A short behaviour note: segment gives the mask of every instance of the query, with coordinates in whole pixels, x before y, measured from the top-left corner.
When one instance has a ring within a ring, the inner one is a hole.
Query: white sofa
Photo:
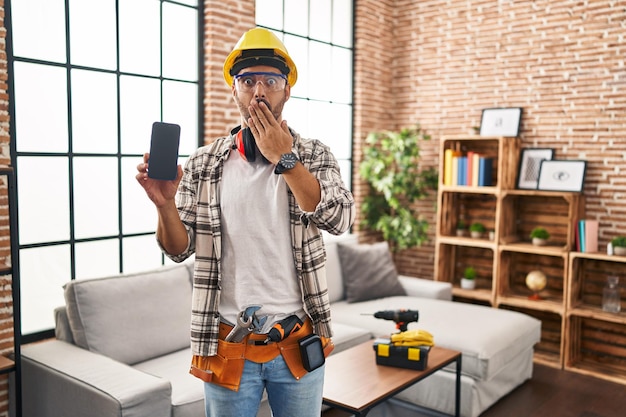
[[[399,280],[407,294],[402,296],[374,297],[369,300],[349,303],[345,298],[346,285],[340,285],[332,277],[344,276],[337,245],[357,244],[354,236],[327,239],[327,269],[334,327],[340,336],[348,326],[357,329],[366,329],[374,337],[387,336],[395,331],[394,323],[367,315],[381,310],[410,309],[419,310],[419,321],[409,325],[409,329],[422,328],[433,334],[436,345],[462,352],[461,413],[462,417],[476,417],[513,389],[532,376],[534,345],[540,341],[541,322],[535,318],[516,312],[452,301],[451,284],[399,275]],[[435,373],[424,380],[397,395],[393,413],[393,417],[400,417],[399,409],[404,401],[407,410],[414,409],[413,405],[436,410],[450,415],[454,413],[453,393],[455,388],[455,370],[453,365],[443,371]],[[381,259],[374,255],[375,262],[368,262],[369,249],[365,249],[353,263],[365,262],[364,269],[375,268]],[[353,251],[343,256],[353,256],[359,251]],[[348,344],[342,343],[339,349],[344,350]],[[371,360],[376,360],[373,351]]]
[[[143,273],[72,282],[65,289],[66,305],[56,310],[56,339],[22,347],[23,413],[24,417],[97,417],[101,416],[164,417],[198,417],[204,415],[202,382],[188,374],[190,359],[188,336],[192,265],[187,262]],[[338,238],[327,238],[327,274],[333,321],[335,353],[395,330],[394,323],[364,315],[381,310],[405,308],[419,310],[419,322],[408,326],[426,329],[434,335],[436,345],[463,351],[463,367],[461,405],[463,417],[475,417],[512,389],[531,377],[533,348],[540,338],[540,322],[523,314],[451,301],[451,289],[449,284],[408,277],[398,277],[407,295],[378,298],[375,294],[368,294],[371,300],[348,303],[339,251],[348,248],[370,248],[363,245],[356,246],[356,237],[345,236]],[[397,396],[400,401],[449,413],[453,412],[454,368],[436,373]],[[258,416],[270,416],[265,401]]]

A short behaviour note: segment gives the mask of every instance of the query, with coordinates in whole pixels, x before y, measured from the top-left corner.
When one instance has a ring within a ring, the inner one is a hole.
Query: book
[[[458,159],[458,180],[457,185],[467,185],[466,177],[467,175],[467,157],[465,156],[460,156]]]
[[[472,181],[471,185],[474,186],[478,186],[479,184],[479,166],[480,162],[479,162],[481,157],[479,153],[474,152],[472,156],[473,161],[472,166]]]
[[[582,252],[586,252],[585,239],[586,241],[585,232],[585,224],[584,220],[580,220],[578,223],[579,234],[580,250]]]
[[[450,185],[455,186],[453,185],[458,185],[458,172],[459,158],[460,157],[455,154],[454,153],[452,157],[451,170],[451,180]]]
[[[479,160],[479,173],[478,186],[492,186],[492,175],[493,175],[492,171],[493,159],[491,158],[481,157]]]
[[[585,251],[590,253],[594,252],[598,252],[598,231],[599,225],[597,220],[591,220],[587,219],[583,220],[584,224],[585,238]]]
[[[473,158],[474,152],[472,151],[468,151],[466,157],[467,157],[466,178],[466,184],[464,185],[472,186],[473,184]]]
[[[446,149],[444,152],[444,170],[443,185],[452,185],[452,159],[455,152],[451,149]]]

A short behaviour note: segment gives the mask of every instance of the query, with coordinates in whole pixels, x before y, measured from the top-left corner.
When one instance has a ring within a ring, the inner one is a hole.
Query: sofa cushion
[[[97,279],[73,281],[65,285],[65,298],[70,326],[75,343],[81,347],[104,355],[127,364],[132,364],[169,353],[189,346],[190,336],[189,332],[191,295],[191,276],[190,265],[186,264],[162,267],[152,271]]]
[[[172,417],[196,417],[204,415],[204,387],[202,382],[187,371],[190,365],[192,356],[190,347],[182,350],[143,362],[134,365],[133,368],[154,376],[161,378],[171,384],[171,389]]]
[[[22,354],[23,415],[33,417],[77,417],[96,416],[137,417],[141,416],[160,417],[171,417],[171,387],[169,381],[141,372],[108,357],[94,353],[62,341],[51,339],[45,341],[23,345]]]
[[[332,341],[334,345],[334,349],[332,353],[337,353],[355,346],[372,339],[372,335],[370,331],[366,329],[345,324],[332,321],[333,334]]]
[[[343,276],[346,298],[347,302],[354,302],[398,295],[407,295],[399,280],[397,271],[389,250],[388,243],[384,241],[372,244],[349,244],[339,243],[337,247]]]
[[[540,340],[541,322],[531,316],[512,311],[464,303],[405,296],[366,301],[358,303],[337,302],[332,305],[332,314],[333,322],[346,324],[367,329],[376,337],[387,337],[396,330],[393,322],[375,318],[369,315],[381,310],[410,309],[419,310],[419,321],[408,325],[408,329],[423,329],[433,333],[435,345],[463,352],[462,372],[474,378],[485,380],[490,379],[512,360],[535,345]]]
[[[337,246],[336,241],[326,242],[325,248],[326,250],[326,273],[329,296],[330,303],[344,299],[344,292],[342,275]]]
[[[339,256],[337,247],[339,243],[359,243],[356,235],[347,233],[339,236],[324,233],[324,237],[326,256],[326,274],[330,303],[337,301],[343,300],[345,297],[343,279]]]

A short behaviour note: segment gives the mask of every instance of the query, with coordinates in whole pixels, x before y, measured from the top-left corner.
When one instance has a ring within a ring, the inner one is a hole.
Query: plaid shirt
[[[220,219],[220,186],[224,163],[233,148],[235,137],[231,134],[197,150],[187,161],[184,174],[177,193],[177,205],[180,217],[188,232],[189,245],[186,251],[179,255],[167,255],[176,262],[181,262],[195,252],[191,323],[191,339],[192,355],[211,356],[216,354],[220,318],[219,309],[221,271],[222,229]],[[290,229],[293,256],[306,310],[313,323],[315,332],[324,337],[331,337],[330,310],[325,268],[326,255],[321,230],[337,235],[347,231],[355,219],[355,210],[353,196],[343,183],[337,162],[327,146],[320,141],[303,139],[292,130],[294,139],[292,150],[299,158],[302,163],[317,179],[321,188],[321,200],[314,212],[303,212],[298,206],[293,195],[289,190]]]

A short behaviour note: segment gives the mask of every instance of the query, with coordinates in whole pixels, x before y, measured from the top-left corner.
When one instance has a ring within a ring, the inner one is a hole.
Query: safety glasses
[[[285,88],[287,80],[287,78],[284,74],[280,74],[268,72],[250,72],[237,75],[234,77],[236,89],[241,92],[250,92],[254,90],[259,83],[261,83],[265,90],[273,92],[279,91]]]

